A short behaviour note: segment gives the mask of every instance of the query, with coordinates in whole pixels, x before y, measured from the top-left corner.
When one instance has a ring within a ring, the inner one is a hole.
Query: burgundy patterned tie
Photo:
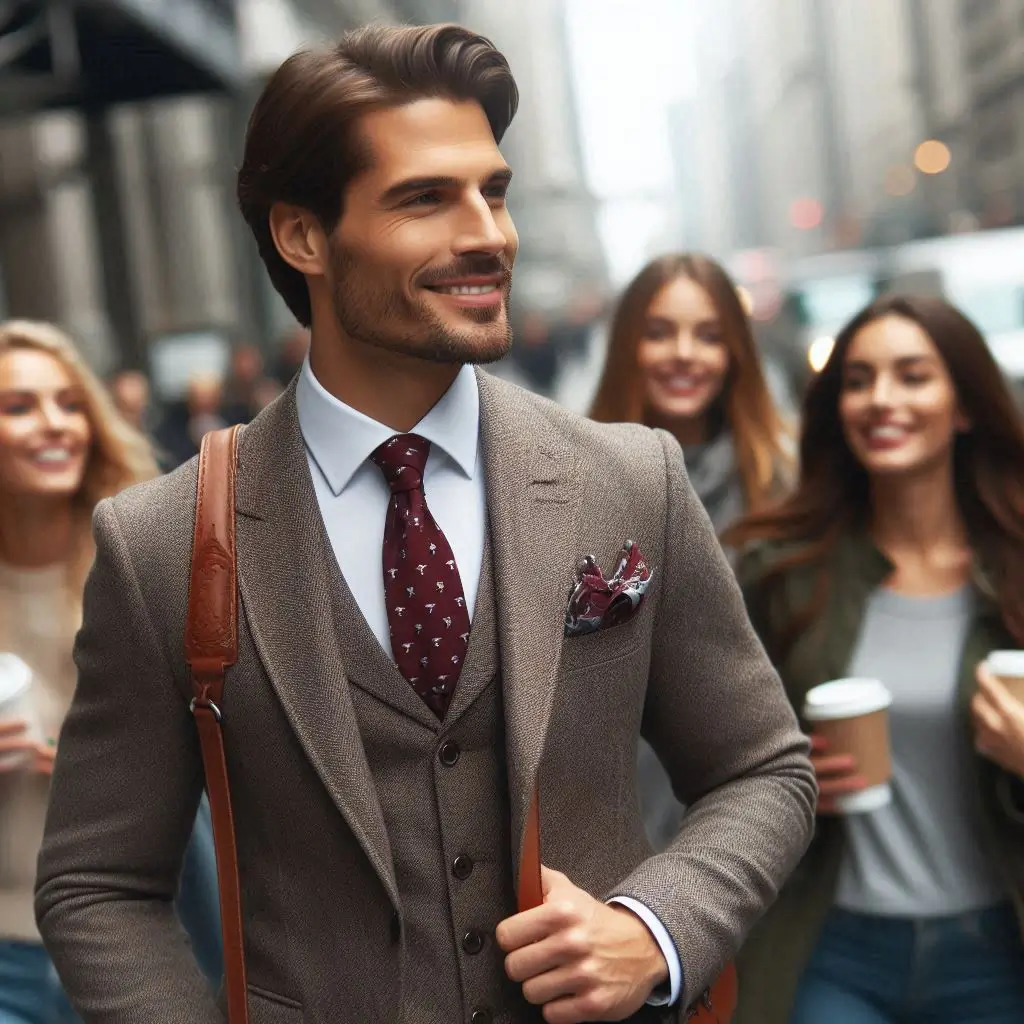
[[[461,671],[470,633],[470,620],[459,573],[451,548],[427,507],[423,486],[423,474],[431,443],[414,433],[393,436],[370,456],[382,471],[392,493],[386,519],[383,543],[383,565],[385,596],[393,654],[400,671],[439,719],[443,718]]]

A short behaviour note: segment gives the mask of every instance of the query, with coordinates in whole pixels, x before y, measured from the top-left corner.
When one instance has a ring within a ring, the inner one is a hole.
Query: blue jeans
[[[69,1005],[52,964],[42,945],[8,941],[0,942],[0,1024],[74,1024],[78,1019]]]
[[[223,972],[223,957],[219,907],[219,892],[216,871],[216,860],[209,803],[204,794],[198,811],[191,839],[185,855],[176,905],[178,915],[191,940],[194,954],[200,967],[215,989],[219,987]]]
[[[889,918],[861,915],[837,909],[830,914],[799,988],[790,1024],[947,1024],[950,1020],[966,1024],[1020,1024],[1024,1019],[1024,947],[1016,917],[1008,905],[953,917],[926,919]]]

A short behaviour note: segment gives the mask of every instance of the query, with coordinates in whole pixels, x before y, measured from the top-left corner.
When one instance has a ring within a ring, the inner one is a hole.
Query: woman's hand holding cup
[[[1012,655],[1016,655],[1018,661],[1024,663],[1021,652],[995,652],[988,661],[978,664],[976,675],[978,689],[972,700],[971,708],[975,732],[975,747],[978,753],[1024,779],[1024,705],[1017,695],[1024,692],[1024,686],[1020,685],[1021,677],[1012,673],[1023,669],[1013,670]],[[1001,671],[1004,667],[995,655],[1002,655],[1012,672]]]
[[[30,723],[23,718],[0,718],[0,774],[27,768],[36,758],[40,745],[30,729]]]
[[[849,754],[827,752],[829,748],[827,739],[821,735],[811,734],[812,749],[810,759],[818,780],[819,791],[818,814],[835,814],[840,812],[835,798],[861,791],[867,787],[867,781],[857,770],[855,758]]]
[[[879,680],[866,678],[844,678],[824,683],[808,690],[803,707],[803,719],[809,723],[812,741],[812,761],[819,783],[819,814],[855,814],[875,811],[890,802],[891,755],[888,722],[888,710],[892,700],[891,694]]]

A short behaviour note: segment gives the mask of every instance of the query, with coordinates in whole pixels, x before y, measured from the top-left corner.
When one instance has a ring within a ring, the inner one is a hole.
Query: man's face
[[[483,111],[477,103],[427,99],[365,115],[359,128],[372,156],[370,168],[354,179],[346,190],[343,216],[329,239],[330,255],[328,277],[336,318],[349,338],[395,352],[443,363],[486,363],[503,357],[512,345],[508,303],[518,238],[504,200],[511,174],[500,154]]]

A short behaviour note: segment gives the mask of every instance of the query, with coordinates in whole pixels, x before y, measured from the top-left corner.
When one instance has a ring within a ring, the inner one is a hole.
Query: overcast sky
[[[586,171],[590,187],[603,202],[601,231],[615,283],[625,283],[651,255],[652,241],[664,227],[673,174],[667,131],[667,109],[696,88],[688,48],[687,15],[692,0],[566,0],[570,51],[573,64]]]

